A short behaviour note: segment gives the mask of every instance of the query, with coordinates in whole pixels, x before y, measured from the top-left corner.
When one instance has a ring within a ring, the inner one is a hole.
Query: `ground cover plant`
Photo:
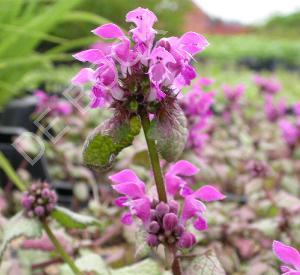
[[[195,62],[209,47],[209,40],[197,33],[187,32],[178,37],[163,37],[155,31],[156,15],[148,9],[136,8],[126,14],[126,22],[135,26],[127,32],[114,23],[106,23],[91,31],[104,43],[74,54],[74,58],[84,64],[72,78],[70,91],[86,95],[75,103],[38,89],[34,94],[38,103],[32,119],[41,119],[44,131],[53,120],[58,122],[52,130],[59,135],[62,125],[68,125],[68,130],[55,142],[41,131],[36,134],[44,140],[50,175],[53,181],[68,182],[72,188],[71,201],[66,204],[56,189],[56,184],[31,178],[24,163],[15,172],[4,155],[0,153],[0,166],[8,177],[7,184],[2,186],[0,199],[1,219],[0,271],[6,274],[244,274],[300,274],[300,186],[300,107],[294,94],[286,100],[284,91],[288,88],[273,75],[247,73],[239,78],[226,79],[231,70],[224,72],[223,79],[209,74],[215,67]],[[31,156],[36,154],[29,141],[25,140],[17,145]],[[84,112],[77,106],[85,106]]]

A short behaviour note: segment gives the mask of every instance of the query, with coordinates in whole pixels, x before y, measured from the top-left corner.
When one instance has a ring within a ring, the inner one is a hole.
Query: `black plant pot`
[[[37,103],[37,98],[34,96],[27,96],[22,98],[13,100],[6,106],[0,119],[0,125],[2,126],[15,127],[21,127],[31,132],[36,132],[37,128],[37,127],[33,122],[32,117],[31,117],[36,107]]]
[[[23,128],[18,127],[14,127],[0,126],[0,150],[7,158],[14,169],[18,169],[22,165],[26,169],[33,179],[38,180],[45,180],[49,181],[50,178],[47,167],[47,162],[44,156],[43,156],[33,165],[27,162],[23,156],[17,151],[13,145],[14,139],[15,138],[20,135],[27,131]],[[8,179],[4,172],[0,170],[0,186],[4,186],[7,183]]]

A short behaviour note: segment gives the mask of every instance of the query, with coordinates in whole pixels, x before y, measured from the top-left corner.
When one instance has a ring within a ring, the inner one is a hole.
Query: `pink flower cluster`
[[[255,76],[254,77],[254,82],[259,88],[263,93],[273,95],[278,93],[281,89],[282,88],[280,82],[277,80],[273,78],[267,78],[257,75]]]
[[[270,95],[266,95],[265,99],[264,108],[265,113],[267,117],[270,122],[275,122],[277,121],[285,115],[286,111],[286,104],[284,100],[282,99],[277,102],[275,101],[274,97]]]
[[[279,260],[286,264],[281,266],[282,275],[300,275],[300,252],[298,251],[294,248],[290,246],[288,246],[278,241],[274,241],[273,244],[273,251]]]
[[[201,154],[203,148],[206,141],[209,137],[207,133],[212,113],[211,111],[211,107],[214,102],[215,93],[211,91],[209,92],[205,92],[204,89],[211,85],[213,82],[212,80],[205,78],[200,78],[197,84],[193,86],[193,89],[186,94],[182,99],[180,105],[184,112],[187,119],[189,132],[187,143],[187,147],[193,149],[197,154]]]
[[[196,71],[190,64],[194,55],[205,49],[208,45],[207,40],[202,36],[194,32],[188,32],[180,37],[174,37],[162,38],[155,42],[155,37],[157,33],[153,26],[157,19],[154,13],[148,9],[138,8],[127,13],[126,17],[126,21],[136,25],[129,32],[131,40],[121,28],[112,23],[105,24],[91,31],[101,38],[115,41],[107,47],[97,45],[91,49],[80,52],[74,55],[77,60],[93,64],[93,68],[83,68],[72,80],[73,85],[81,85],[87,83],[92,83],[92,107],[102,106],[108,98],[123,102],[133,96],[142,95],[146,101],[160,100],[171,93],[176,96],[182,87],[190,84],[191,80],[196,77]]]
[[[158,202],[157,199],[147,194],[145,183],[138,178],[134,171],[127,169],[110,176],[110,180],[114,183],[112,186],[115,191],[123,196],[117,198],[115,202],[117,206],[129,209],[122,215],[122,222],[128,225],[132,223],[134,217],[137,217],[143,224],[148,234],[147,241],[149,245],[155,247],[160,244],[169,245],[175,245],[179,248],[191,248],[195,243],[195,236],[186,229],[188,221],[193,221],[194,227],[198,230],[206,230],[208,226],[204,216],[206,208],[202,201],[207,202],[221,200],[226,197],[214,187],[210,185],[205,185],[195,191],[189,186],[192,182],[190,177],[198,173],[198,168],[184,159],[171,165],[165,175],[165,183],[168,195],[168,202]],[[181,211],[179,211],[179,203],[174,199],[180,197],[184,200]]]
[[[57,96],[53,95],[49,95],[43,91],[41,90],[37,90],[34,94],[37,98],[38,99],[37,106],[35,112],[39,114],[40,113],[47,112],[47,114],[51,116],[55,116],[59,115],[62,116],[69,115],[72,111],[72,105],[68,102],[65,100],[61,99]]]
[[[299,117],[296,121],[296,122],[293,123],[286,119],[283,119],[279,121],[279,126],[281,129],[282,135],[287,144],[292,148],[296,146],[299,142],[300,144],[300,119]]]
[[[50,186],[46,183],[41,182],[37,182],[32,184],[29,188],[29,190],[24,193],[21,202],[27,216],[31,218],[34,217],[45,218],[49,215],[56,205],[57,201],[57,196],[55,191],[51,190]]]

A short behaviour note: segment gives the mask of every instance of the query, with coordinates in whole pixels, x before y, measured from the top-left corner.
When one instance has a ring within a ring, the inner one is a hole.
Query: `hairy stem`
[[[181,271],[180,261],[179,257],[175,257],[172,265],[172,271],[173,275],[182,275],[182,269]]]
[[[53,244],[57,251],[65,262],[67,263],[75,275],[82,275],[82,274],[75,264],[73,260],[64,249],[61,245],[59,241],[57,239],[48,225],[46,221],[44,221],[43,223],[42,221],[43,227],[49,238]]]
[[[148,148],[151,164],[155,180],[157,190],[159,199],[161,201],[167,202],[167,197],[164,182],[160,165],[158,153],[156,147],[155,140],[151,139],[148,137],[148,133],[150,126],[150,121],[147,113],[145,112],[144,112],[140,115],[143,129]]]

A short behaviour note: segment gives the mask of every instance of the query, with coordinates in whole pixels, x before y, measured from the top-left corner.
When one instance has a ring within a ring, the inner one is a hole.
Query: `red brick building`
[[[184,30],[189,31],[194,31],[200,33],[218,34],[227,35],[231,35],[245,33],[249,32],[249,28],[240,24],[236,23],[225,22],[219,19],[212,18],[203,11],[196,4],[187,14],[185,19],[185,23]]]

